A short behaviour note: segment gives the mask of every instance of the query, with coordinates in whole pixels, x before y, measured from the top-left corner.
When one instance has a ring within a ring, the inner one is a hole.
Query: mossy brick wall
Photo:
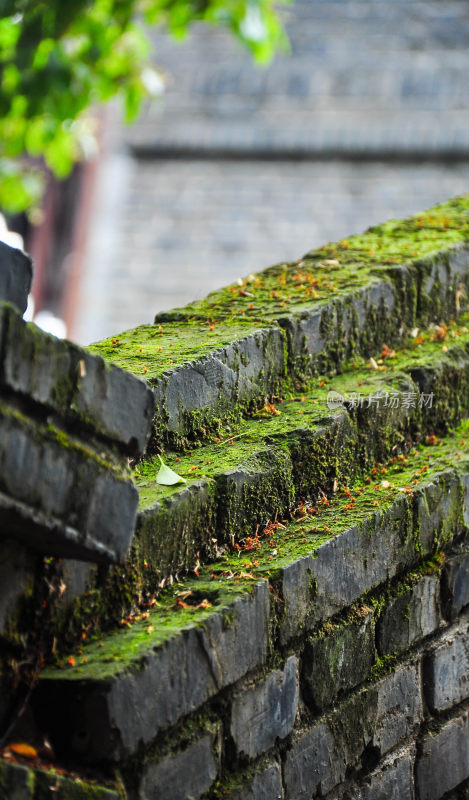
[[[469,784],[469,404],[469,198],[462,197],[407,220],[392,222],[240,281],[190,306],[157,316],[155,322],[90,347],[90,351],[148,383],[156,402],[152,432],[145,456],[131,463],[139,500],[136,531],[125,563],[108,567],[51,558],[31,570],[27,550],[9,541],[10,558],[28,581],[28,615],[6,613],[3,637],[15,662],[21,658],[26,625],[30,625],[28,645],[40,622],[42,670],[28,704],[38,730],[49,737],[59,762],[88,780],[62,775],[64,797],[95,797],[231,800],[382,799],[436,800],[466,796]],[[40,800],[54,778],[49,765],[33,771],[25,763],[3,765],[0,787],[24,786],[25,797]],[[159,455],[187,481],[170,487],[158,484]],[[87,421],[74,418],[75,430],[94,441]],[[36,605],[44,606],[44,617],[33,620]]]
[[[23,320],[19,312],[25,309],[31,281],[31,261],[22,253],[3,244],[0,249],[0,687],[0,737],[4,744],[44,658],[48,623],[48,599],[54,592],[62,604],[84,589],[83,580],[96,565],[125,561],[135,524],[138,496],[128,468],[129,455],[135,457],[143,452],[150,430],[154,399],[151,390],[141,381],[68,342],[58,340]],[[37,797],[50,796],[47,774],[31,775],[22,766],[10,764],[0,770],[0,793],[7,798],[26,796],[33,787]],[[79,786],[57,776],[55,789],[65,797],[81,797]]]

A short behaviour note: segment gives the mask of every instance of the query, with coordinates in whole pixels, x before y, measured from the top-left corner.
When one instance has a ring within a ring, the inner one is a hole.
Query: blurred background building
[[[354,233],[389,217],[406,215],[469,190],[469,3],[462,0],[298,0],[281,9],[291,44],[291,53],[278,55],[269,67],[259,68],[227,35],[218,30],[198,29],[182,44],[154,31],[155,61],[167,84],[163,97],[150,103],[136,125],[124,128],[114,107],[102,113],[100,158],[77,169],[65,187],[51,186],[46,199],[55,213],[29,237],[36,265],[36,309],[46,308],[66,321],[68,336],[86,343],[153,319],[155,312],[182,304],[246,274],[279,261],[296,259],[312,247]]]

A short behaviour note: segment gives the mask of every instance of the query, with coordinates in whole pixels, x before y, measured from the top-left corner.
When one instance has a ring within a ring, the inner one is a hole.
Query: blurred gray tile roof
[[[388,1],[372,0],[300,0],[280,8],[291,43],[291,55],[279,55],[266,69],[255,66],[245,52],[223,32],[198,28],[184,43],[176,44],[165,36],[153,33],[156,61],[167,74],[169,85],[163,101],[150,104],[140,122],[129,131],[127,140],[142,153],[202,152],[274,154],[286,157],[311,154],[344,152],[371,154],[394,152],[409,154],[469,151],[469,129],[467,114],[469,107],[469,4],[463,0]]]
[[[135,126],[114,129],[114,147],[108,150],[101,173],[94,225],[88,251],[88,267],[76,336],[84,343],[152,319],[156,312],[181,304],[272,263],[297,258],[314,246],[354,233],[390,217],[404,216],[469,190],[469,3],[465,0],[299,0],[281,8],[291,42],[291,55],[278,55],[270,66],[257,68],[242,47],[222,31],[199,27],[182,44],[154,31],[155,61],[167,74],[167,90],[162,100],[151,102]]]

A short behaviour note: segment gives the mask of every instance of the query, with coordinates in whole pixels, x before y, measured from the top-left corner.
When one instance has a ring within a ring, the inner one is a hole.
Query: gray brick
[[[267,581],[262,581],[249,593],[236,597],[196,626],[188,626],[175,633],[159,631],[154,644],[149,644],[134,655],[131,648],[126,658],[112,664],[104,661],[101,678],[97,679],[92,667],[89,676],[83,673],[72,679],[58,669],[44,673],[37,697],[38,712],[60,752],[75,752],[75,757],[89,761],[114,760],[135,752],[140,742],[148,743],[162,730],[177,722],[181,717],[200,707],[203,702],[265,661],[267,648],[269,604],[270,600]],[[122,648],[126,633],[121,631],[115,634],[108,646]]]
[[[246,689],[235,696],[232,705],[230,730],[238,751],[251,757],[255,757],[273,745],[277,738],[284,739],[290,732],[294,726],[298,702],[298,659],[292,655],[287,661],[283,670],[275,670],[253,688]]]
[[[426,698],[432,710],[438,712],[445,710],[462,701],[469,695],[469,635],[467,621],[449,632],[440,644],[431,651],[426,657],[423,664],[424,685]]]
[[[324,722],[316,724],[307,734],[298,737],[294,740],[287,754],[284,767],[284,780],[287,800],[309,800],[319,790],[322,796],[344,780],[346,765],[340,747],[334,736],[330,726]]]
[[[62,416],[89,426],[98,435],[116,442],[129,454],[135,456],[143,453],[150,431],[154,406],[154,398],[146,383],[116,367],[107,365],[102,358],[90,354],[68,341],[60,340],[44,332],[31,323],[27,324],[13,310],[9,310],[6,324],[3,380],[8,388],[56,412]]]
[[[277,512],[284,513],[291,507],[295,491],[293,483],[291,457],[283,448],[261,448],[257,452],[253,449],[252,454],[236,467],[223,475],[219,475],[217,480],[219,497],[219,502],[223,509],[218,521],[223,540],[229,542],[232,535],[239,536],[242,531],[250,534],[257,521],[265,522],[275,517]]]
[[[297,634],[298,630],[303,626],[310,612],[310,605],[315,592],[312,583],[312,555],[297,559],[282,569],[282,594],[284,602],[284,611],[280,626],[280,641],[283,645],[293,636]]]
[[[459,526],[459,521],[462,512],[460,482],[455,472],[450,470],[432,476],[431,482],[416,490],[414,498],[420,540],[424,556],[428,554],[437,546],[441,546],[453,537]]]
[[[0,764],[0,796],[6,800],[33,800],[35,780],[33,771],[24,766],[17,764],[12,764],[2,761]]]
[[[217,774],[217,765],[213,752],[214,736],[207,734],[182,751],[171,755],[156,763],[149,762],[144,771],[138,795],[139,800],[158,800],[163,797],[173,800],[198,800],[211,787]]]
[[[257,771],[254,776],[244,783],[241,788],[236,789],[227,796],[227,800],[282,800],[283,796],[283,791],[281,773],[280,767],[277,762],[273,763]]]
[[[112,466],[100,461],[77,442],[51,426],[47,427],[34,424],[13,409],[4,405],[0,422],[0,502],[3,538],[13,536],[33,549],[46,554],[96,561],[120,561],[126,555],[134,527],[138,496],[135,487],[116,472]]]
[[[33,769],[27,766],[3,761],[0,764],[0,796],[5,800],[29,800],[52,797],[56,800],[68,800],[72,797],[76,800],[86,800],[91,794],[95,800],[120,800],[118,792],[95,783],[91,785],[77,778],[59,774],[55,771],[48,771],[41,769]]]
[[[415,800],[413,772],[415,752],[405,751],[388,759],[374,771],[358,789],[350,795],[350,800]]]
[[[316,792],[323,796],[344,781],[347,769],[359,764],[366,750],[370,748],[382,756],[390,751],[413,732],[423,717],[418,664],[411,664],[402,667],[372,686],[357,693],[341,704],[339,708],[318,722],[306,733],[296,735],[286,755],[284,770],[284,777],[287,800],[309,800]]]
[[[0,300],[11,302],[19,309],[22,314],[25,312],[32,281],[32,262],[29,256],[17,249],[0,242]]]
[[[351,689],[366,679],[375,660],[373,613],[369,613],[362,618],[337,627],[336,629],[309,640],[304,651],[302,675],[302,683],[306,701],[313,711],[319,713],[334,701],[343,692]]]
[[[469,474],[463,476],[464,495],[463,508],[463,517],[465,525],[469,527]]]
[[[382,612],[377,623],[377,644],[380,655],[403,651],[416,642],[436,630],[441,621],[440,604],[439,597],[440,593],[439,578],[435,575],[428,575],[421,579],[407,591],[395,598]]]
[[[207,620],[205,625],[199,626],[199,635],[218,690],[233,683],[249,671],[266,660],[268,646],[269,612],[270,596],[268,582],[260,582],[250,593],[236,599],[229,610],[228,619],[221,614],[214,615]]]
[[[364,335],[362,345],[365,349],[373,344],[377,346],[389,338],[391,331],[391,322],[395,316],[396,297],[393,285],[383,281],[368,279],[368,284],[347,294],[345,303],[341,298],[324,305],[319,311],[302,309],[301,313],[278,318],[279,323],[287,332],[288,348],[292,368],[301,374],[316,371],[321,358],[333,347],[336,359],[341,360],[354,351],[362,334]],[[340,357],[338,352],[337,341],[341,344]],[[379,317],[379,325],[375,324]]]
[[[469,554],[464,554],[448,559],[445,563],[443,571],[442,586],[442,591],[444,603],[444,610],[445,614],[450,621],[453,621],[464,607],[469,604]]]
[[[118,368],[110,366],[101,358],[87,354],[84,358],[85,366],[85,373],[83,377],[79,377],[76,391],[73,396],[71,406],[80,420],[90,420],[101,434],[120,443],[129,455],[138,456],[143,453],[150,434],[155,404],[155,399],[145,382]]]
[[[214,540],[217,536],[216,523],[216,515],[217,507],[215,482],[209,479],[200,479],[172,494],[154,502],[146,508],[140,508],[137,519],[135,541],[140,551],[144,553],[149,564],[163,576],[176,575],[181,571],[193,568],[199,555],[202,560],[215,555]]]
[[[444,794],[457,786],[469,777],[469,725],[468,712],[461,715],[443,724],[437,732],[431,731],[423,741],[421,753],[417,763],[416,774],[416,779],[420,800],[440,800]]]
[[[192,412],[206,412],[210,419],[225,414],[240,402],[246,403],[277,392],[284,373],[284,338],[280,328],[272,327],[256,331],[235,341],[199,360],[190,362],[167,372],[163,378],[156,378],[151,381],[155,397],[156,419],[169,431],[178,434],[186,433],[186,416]]]
[[[376,707],[373,713],[374,718],[372,742],[374,747],[378,747],[382,754],[387,752],[408,736],[422,720],[423,714],[420,680],[420,670],[418,664],[411,664],[399,668],[381,681],[376,688]]]

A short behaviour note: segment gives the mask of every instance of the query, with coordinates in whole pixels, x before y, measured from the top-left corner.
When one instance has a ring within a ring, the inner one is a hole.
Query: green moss
[[[394,670],[397,662],[397,656],[393,654],[388,654],[377,658],[371,671],[369,679],[370,683],[376,682]]]
[[[222,327],[196,321],[190,324],[183,324],[175,322],[151,325],[143,325],[89,346],[88,350],[125,369],[146,380],[151,384],[155,380],[162,378],[164,374],[182,364],[201,358],[221,349],[260,329],[256,324],[232,321]]]

